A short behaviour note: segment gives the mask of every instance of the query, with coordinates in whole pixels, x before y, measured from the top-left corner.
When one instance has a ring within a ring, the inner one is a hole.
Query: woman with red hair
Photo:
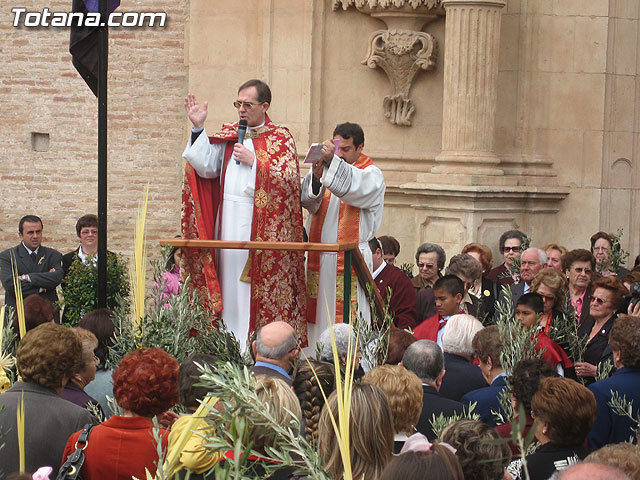
[[[179,364],[174,358],[159,348],[132,351],[125,356],[113,374],[113,389],[115,398],[118,404],[124,411],[123,415],[115,415],[92,430],[85,451],[85,462],[82,468],[82,476],[84,480],[130,480],[133,476],[146,479],[145,468],[154,476],[156,471],[154,463],[158,461],[156,446],[152,436],[153,423],[151,418],[164,412],[178,401],[178,390],[177,383]],[[76,432],[68,439],[63,458],[63,463],[75,450],[75,444],[81,432]],[[168,431],[160,429],[163,449],[167,447]]]
[[[482,310],[486,315],[485,319],[480,319],[485,324],[492,324],[495,311],[495,303],[499,293],[499,284],[486,277],[492,269],[493,263],[493,258],[492,253],[488,246],[474,242],[464,246],[461,253],[470,255],[476,259],[482,266],[482,274],[474,283],[469,292],[482,302]]]

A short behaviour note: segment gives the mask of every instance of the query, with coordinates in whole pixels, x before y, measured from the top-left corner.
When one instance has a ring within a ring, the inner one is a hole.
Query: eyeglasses
[[[608,247],[600,246],[599,247],[595,247],[594,246],[593,251],[601,252],[605,252],[609,250],[609,248]]]
[[[593,271],[589,268],[576,267],[572,269],[579,274],[583,273],[587,275],[590,275],[592,272]]]
[[[596,297],[592,295],[589,297],[592,304],[595,301],[599,306],[604,305],[608,301],[601,298]]]
[[[91,234],[96,235],[98,234],[98,230],[96,229],[82,229],[80,232],[81,235],[87,235]]]
[[[242,105],[246,110],[250,110],[256,106],[261,105],[261,103],[243,102],[239,101],[235,101],[234,103],[233,101],[233,106],[237,109],[239,109]]]
[[[517,253],[520,252],[521,248],[520,246],[516,246],[512,247],[505,246],[503,249],[503,251],[504,253],[513,252]]]
[[[547,295],[543,295],[538,292],[535,292],[542,297],[543,301],[555,301],[555,296]]]
[[[421,269],[427,269],[429,270],[434,268],[435,266],[435,264],[431,264],[417,263],[418,268]]]

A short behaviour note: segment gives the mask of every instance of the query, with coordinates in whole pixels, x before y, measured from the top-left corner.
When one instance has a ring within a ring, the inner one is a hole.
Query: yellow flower
[[[9,389],[11,386],[10,380],[8,378],[4,370],[0,368],[0,393],[2,393]]]

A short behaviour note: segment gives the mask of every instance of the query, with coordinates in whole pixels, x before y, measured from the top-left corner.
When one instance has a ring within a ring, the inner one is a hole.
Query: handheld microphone
[[[243,143],[247,128],[247,120],[243,119],[242,118],[239,122],[238,127],[238,143],[241,144]],[[236,160],[236,165],[240,165],[240,162]]]

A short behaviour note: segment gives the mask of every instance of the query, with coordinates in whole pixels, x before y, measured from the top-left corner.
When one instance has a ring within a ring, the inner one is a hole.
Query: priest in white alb
[[[249,80],[240,86],[235,105],[240,120],[246,120],[247,129],[243,141],[239,139],[239,122],[224,125],[220,131],[208,138],[204,128],[208,108],[207,101],[200,106],[192,93],[185,100],[185,110],[193,125],[191,138],[183,154],[187,161],[183,194],[182,229],[184,238],[213,239],[237,241],[301,242],[303,238],[299,167],[293,138],[286,128],[272,123],[267,114],[271,101],[271,92],[267,84],[259,80]],[[244,348],[250,333],[273,321],[285,321],[293,326],[302,345],[306,345],[306,324],[304,316],[304,252],[265,250],[243,250],[223,249],[216,251],[189,248],[184,250],[181,265],[207,307],[215,313],[222,311],[223,321]]]
[[[372,255],[367,242],[374,237],[382,221],[385,189],[383,174],[362,151],[364,144],[364,134],[360,125],[353,123],[338,124],[333,133],[333,140],[324,141],[322,148],[323,158],[313,164],[302,185],[302,206],[310,212],[307,229],[310,242],[334,243],[357,242],[368,268],[372,271]],[[307,266],[307,321],[309,344],[313,345],[327,325],[328,318],[333,322],[342,322],[344,303],[344,252],[309,252]],[[368,319],[369,306],[365,293],[360,287],[356,288],[356,277],[352,274],[352,297],[348,300],[351,312],[359,312]],[[339,141],[337,151],[333,143]]]

